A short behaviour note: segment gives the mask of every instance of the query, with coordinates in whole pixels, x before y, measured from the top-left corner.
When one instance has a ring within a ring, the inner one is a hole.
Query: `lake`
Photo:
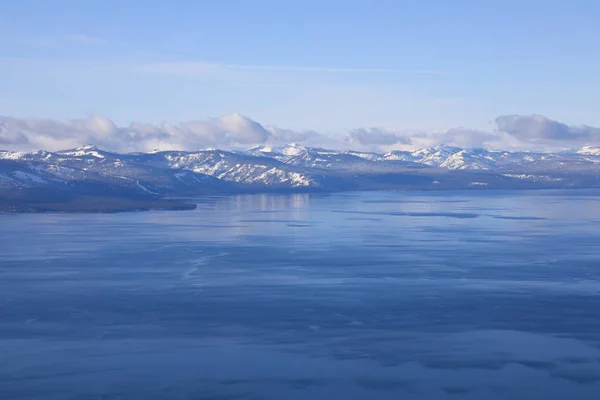
[[[600,191],[576,191],[538,191],[368,192],[331,194],[251,195],[197,198],[198,208],[192,211],[109,214],[36,214],[0,215],[0,399],[529,399],[600,399]]]

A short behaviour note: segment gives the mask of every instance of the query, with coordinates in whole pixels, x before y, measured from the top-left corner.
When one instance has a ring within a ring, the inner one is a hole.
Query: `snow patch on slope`
[[[21,171],[15,171],[11,174],[15,177],[20,180],[33,183],[41,183],[43,184],[48,182],[38,176],[27,172]]]
[[[85,146],[81,146],[71,150],[61,151],[60,150],[59,154],[66,155],[77,156],[75,157],[90,156],[102,159],[106,157],[99,152],[97,147],[89,145]]]
[[[563,178],[554,177],[545,175],[541,175],[521,174],[503,174],[503,176],[522,180],[533,181],[557,182],[564,180],[563,179]]]

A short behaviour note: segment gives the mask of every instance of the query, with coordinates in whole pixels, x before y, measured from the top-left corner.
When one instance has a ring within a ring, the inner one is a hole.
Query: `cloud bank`
[[[227,149],[246,148],[260,144],[272,143],[277,144],[293,142],[306,142],[313,138],[314,144],[326,138],[315,132],[304,132],[275,128],[268,128],[249,118],[238,114],[232,114],[206,120],[190,121],[174,124],[166,122],[157,125],[135,122],[125,127],[119,127],[109,119],[92,113],[88,118],[63,121],[33,118],[0,117],[0,147],[11,150],[60,150],[87,144],[95,145],[107,150],[123,152],[145,152],[155,150],[196,150],[208,148],[223,148]]]
[[[379,128],[368,128],[370,129],[361,128],[353,130],[348,133],[348,138],[350,143],[357,143],[361,145],[382,145],[387,146],[399,144],[403,144],[408,145],[412,144],[411,138],[407,134],[399,133]]]
[[[375,127],[355,129],[330,135],[312,131],[300,131],[264,125],[240,114],[232,114],[210,119],[183,122],[176,124],[165,122],[161,124],[151,124],[135,122],[125,127],[119,127],[108,118],[93,114],[86,118],[63,121],[35,118],[0,117],[0,148],[7,150],[30,151],[43,149],[52,151],[72,148],[86,144],[91,144],[107,150],[122,152],[146,152],[156,150],[181,150],[192,151],[209,148],[234,149],[244,149],[257,145],[278,145],[292,143],[302,143],[308,146],[318,146],[336,149],[348,149],[383,152],[398,149],[406,150],[446,144],[465,148],[482,147],[490,149],[525,150],[577,147],[587,144],[600,145],[600,128],[585,126],[570,126],[540,115],[510,115],[497,117],[495,131],[488,132],[464,128],[455,128],[434,132],[393,130]]]
[[[553,120],[541,115],[507,115],[496,118],[497,129],[522,140],[531,141],[559,141],[576,142],[581,141],[593,143],[598,143],[600,140],[600,128],[596,128],[584,125],[578,126],[570,126],[560,122]]]

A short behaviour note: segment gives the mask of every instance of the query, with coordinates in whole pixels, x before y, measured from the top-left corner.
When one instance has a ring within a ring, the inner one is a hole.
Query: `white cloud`
[[[269,136],[269,132],[259,123],[241,115],[236,113],[224,116],[213,121],[214,125],[220,128],[220,134],[233,143],[248,144],[266,142]]]
[[[290,129],[281,128],[273,126],[266,127],[269,132],[270,132],[270,136],[269,140],[270,144],[285,144],[292,143],[309,142],[313,142],[317,143],[322,141],[324,137],[320,133],[313,131],[306,130],[304,131],[297,131]]]
[[[507,115],[496,118],[497,129],[502,132],[505,132],[519,139],[529,142],[540,142],[544,143],[560,141],[561,142],[598,144],[600,141],[600,128],[591,127],[586,125],[572,126],[550,119],[542,115]]]
[[[444,144],[465,148],[478,147],[500,150],[533,150],[537,149],[550,150],[565,147],[565,143],[577,143],[597,139],[600,134],[598,128],[584,127],[571,127],[540,116],[511,116],[497,118],[499,129],[493,133],[465,128],[456,128],[440,131],[407,131],[378,128],[363,128],[351,130],[343,134],[323,134],[313,131],[299,131],[271,126],[266,127],[258,122],[239,114],[232,114],[210,119],[188,121],[175,124],[166,122],[157,125],[137,122],[121,128],[107,118],[93,114],[86,118],[62,121],[48,119],[0,117],[0,148],[12,150],[62,150],[85,144],[93,144],[107,150],[122,152],[161,150],[182,150],[193,151],[206,148],[243,149],[259,144],[278,145],[294,142],[335,149],[351,149],[383,152],[398,149],[405,150],[429,147]]]
[[[441,134],[441,141],[450,145],[466,148],[479,147],[485,147],[490,142],[497,141],[501,139],[498,135],[488,132],[470,129],[468,128],[461,127],[457,128],[452,128],[447,130]]]
[[[378,146],[387,146],[399,144],[409,145],[412,144],[411,138],[405,133],[401,133],[379,128],[358,128],[347,133],[349,143],[367,146],[373,145]]]
[[[10,146],[13,145],[22,146],[26,146],[29,144],[29,140],[27,136],[21,132],[17,131],[9,131],[5,129],[0,129],[0,145],[6,145]]]
[[[233,114],[202,121],[189,121],[174,125],[169,123],[154,125],[136,122],[127,127],[119,127],[109,119],[98,115],[93,114],[84,119],[77,119],[65,122],[47,119],[0,117],[0,144],[8,149],[23,150],[60,150],[84,144],[93,144],[109,150],[126,152],[133,151],[147,151],[157,149],[197,150],[208,147],[235,148],[242,148],[267,142],[272,134],[259,123],[238,114]]]

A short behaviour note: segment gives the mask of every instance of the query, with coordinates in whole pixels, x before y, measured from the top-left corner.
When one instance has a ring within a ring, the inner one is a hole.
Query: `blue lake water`
[[[545,399],[599,399],[600,391],[600,191],[457,192],[377,192],[324,195],[254,195],[202,198],[194,211],[83,215],[49,214],[0,216],[0,399]]]

